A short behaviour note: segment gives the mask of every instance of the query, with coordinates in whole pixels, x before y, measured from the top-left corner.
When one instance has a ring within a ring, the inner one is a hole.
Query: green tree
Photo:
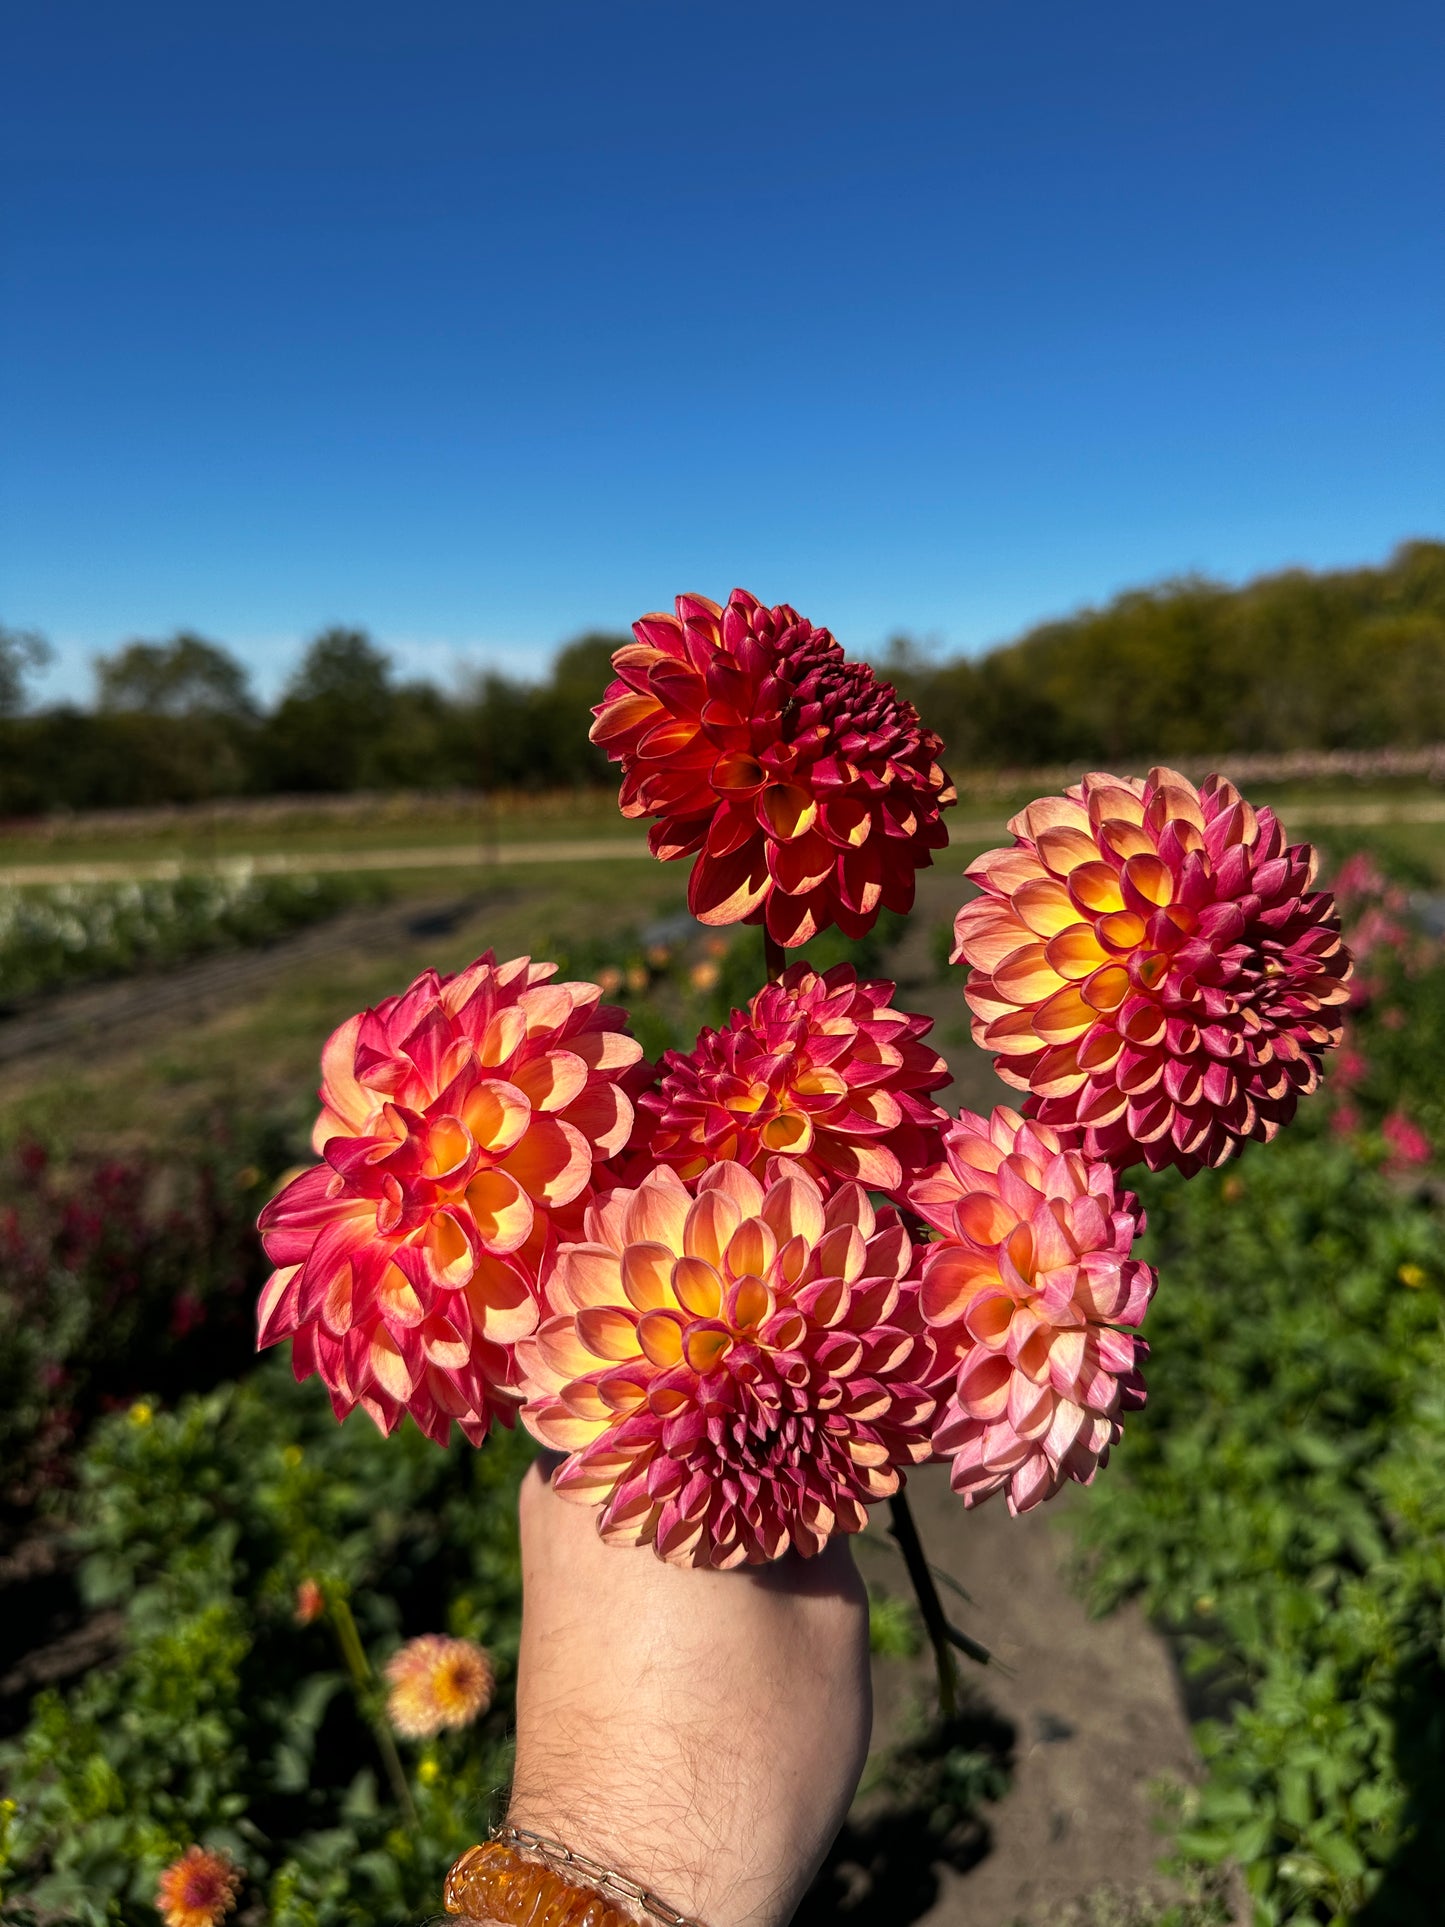
[[[37,631],[12,629],[0,623],[0,718],[16,715],[25,707],[27,696],[27,680],[32,673],[47,666],[53,658],[53,651],[45,638]]]
[[[223,716],[250,721],[257,714],[246,668],[225,649],[191,633],[180,632],[168,642],[132,641],[112,655],[95,658],[98,706],[102,712],[132,712],[171,717]]]

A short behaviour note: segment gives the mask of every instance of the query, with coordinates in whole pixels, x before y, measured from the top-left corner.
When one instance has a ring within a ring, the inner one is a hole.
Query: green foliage
[[[221,648],[193,634],[180,633],[168,643],[131,642],[111,656],[96,659],[97,702],[102,711],[134,711],[154,716],[223,717],[244,721],[254,718],[255,709],[245,668]]]
[[[930,665],[898,649],[885,666],[945,742],[945,759],[956,768],[1065,762],[1110,767],[1129,760],[1201,756],[1232,750],[1359,748],[1430,743],[1445,739],[1445,543],[1404,543],[1383,567],[1321,573],[1294,570],[1234,588],[1192,579],[1124,593],[1106,607],[1050,623],[980,658]]]
[[[955,769],[1066,762],[1103,765],[1254,750],[1369,748],[1445,741],[1445,543],[1406,542],[1382,567],[1315,574],[1297,569],[1234,588],[1192,579],[1122,594],[1107,606],[1046,624],[983,656],[934,663],[900,637],[883,668],[945,740],[945,760]],[[608,784],[616,773],[587,738],[592,710],[612,678],[610,654],[626,637],[586,634],[561,650],[546,677],[530,683],[488,673],[449,693],[429,682],[396,682],[390,660],[363,630],[330,628],[314,640],[281,700],[265,715],[251,706],[243,667],[218,646],[184,634],[166,642],[133,642],[97,663],[99,707],[22,714],[25,677],[46,655],[41,639],[0,629],[0,814],[189,801],[234,794],[397,788],[556,789]]]
[[[490,1800],[509,1772],[507,1728],[521,1604],[513,1493],[532,1450],[525,1438],[501,1433],[480,1453],[460,1443],[443,1453],[409,1427],[387,1442],[362,1417],[338,1428],[317,1386],[296,1387],[279,1359],[247,1380],[159,1413],[144,1401],[98,1427],[81,1461],[75,1525],[87,1602],[124,1612],[124,1649],[116,1666],[91,1672],[69,1695],[39,1694],[28,1731],[0,1759],[16,1809],[1,1840],[0,1885],[9,1900],[85,1926],[148,1924],[158,1871],[190,1842],[228,1850],[277,1924],[326,1927],[420,1914],[433,1906],[447,1863],[488,1824]],[[401,1743],[416,1822],[402,1815],[369,1723],[379,1714],[380,1687],[352,1690],[328,1616],[304,1627],[295,1620],[296,1585],[309,1575],[331,1600],[349,1600],[374,1672],[404,1636],[439,1629],[483,1641],[499,1672],[497,1704],[475,1727],[421,1745]]]
[[[884,1658],[905,1659],[916,1656],[922,1649],[924,1641],[923,1627],[916,1607],[910,1601],[869,1588],[869,1645],[871,1653]]]
[[[1427,1921],[1443,1873],[1440,1792],[1442,1654],[1445,1650],[1445,1238],[1438,1216],[1342,1147],[1301,1132],[1221,1174],[1141,1185],[1150,1211],[1149,1253],[1163,1279],[1150,1318],[1149,1406],[1129,1422],[1118,1462],[1078,1514],[1093,1601],[1102,1611],[1133,1592],[1173,1631],[1205,1717],[1197,1729],[1209,1776],[1176,1842],[1185,1863],[1242,1865],[1260,1924]]]
[[[277,1172],[290,1160],[289,1148],[275,1128],[213,1122],[189,1156],[55,1159],[39,1144],[23,1142],[0,1163],[0,1319],[9,1337],[0,1351],[0,1507],[26,1509],[48,1490],[66,1482],[69,1460],[97,1412],[144,1389],[174,1394],[231,1376],[249,1348],[254,1296],[267,1271],[253,1225]]]
[[[385,883],[373,876],[256,876],[248,867],[211,874],[195,874],[157,881],[0,889],[0,996],[14,998],[77,982],[169,965],[215,950],[261,944],[359,902],[377,901],[385,895]]]

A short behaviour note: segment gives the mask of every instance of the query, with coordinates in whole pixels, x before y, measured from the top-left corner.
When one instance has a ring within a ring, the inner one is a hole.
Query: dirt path
[[[127,1048],[172,1028],[179,1017],[199,1018],[255,995],[299,963],[345,950],[385,946],[405,939],[448,932],[489,898],[491,892],[437,900],[412,898],[386,907],[344,912],[264,946],[206,957],[166,970],[49,993],[14,1015],[0,1020],[0,1065],[50,1056],[65,1057],[83,1049],[87,1056]]]

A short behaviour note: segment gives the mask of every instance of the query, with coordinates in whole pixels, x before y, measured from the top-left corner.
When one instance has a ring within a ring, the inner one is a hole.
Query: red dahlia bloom
[[[579,1223],[597,1163],[621,1148],[632,1130],[632,1106],[617,1079],[642,1056],[620,1010],[601,1005],[595,984],[549,982],[557,966],[521,958],[498,966],[490,952],[456,977],[426,972],[404,993],[346,1021],[326,1044],[314,1145],[323,1160],[286,1186],[260,1216],[263,1244],[276,1269],[258,1307],[260,1347],[291,1337],[296,1377],[321,1374],[339,1419],[360,1404],[388,1434],[408,1409],[426,1434],[445,1444],[452,1419],[478,1444],[495,1416],[510,1424],[519,1400],[509,1346],[538,1324],[539,1270],[556,1230]]]
[[[1088,1484],[1122,1431],[1118,1415],[1145,1403],[1139,1365],[1147,1347],[1119,1326],[1139,1325],[1157,1282],[1151,1268],[1128,1255],[1145,1219],[1133,1194],[1119,1194],[1111,1167],[1062,1148],[1058,1134],[999,1106],[988,1121],[965,1111],[948,1134],[946,1164],[913,1185],[908,1202],[941,1233],[924,1258],[921,1309],[938,1351],[946,1401],[934,1430],[934,1451],[952,1462],[951,1482],[969,1506],[1002,1489],[1016,1514],[1055,1494],[1068,1479]]]
[[[933,1354],[919,1319],[912,1243],[893,1212],[876,1215],[862,1186],[844,1184],[826,1202],[813,1180],[780,1160],[767,1187],[736,1163],[715,1163],[691,1188],[666,1168],[588,1208],[585,1242],[562,1246],[548,1286],[554,1312],[517,1351],[532,1394],[522,1418],[541,1441],[571,1455],[553,1481],[565,1495],[599,1507],[598,1531],[608,1542],[649,1546],[673,1564],[725,1567],[820,1551],[831,1534],[861,1530],[867,1505],[898,1491],[902,1467],[928,1458]]]
[[[666,1052],[659,1086],[638,1098],[635,1140],[646,1168],[665,1163],[685,1177],[698,1177],[713,1163],[731,1159],[762,1178],[770,1158],[786,1154],[813,1177],[825,1194],[850,1179],[889,1194],[898,1190],[906,1173],[936,1162],[940,1155],[939,1128],[946,1117],[927,1095],[950,1080],[945,1060],[921,1043],[933,1020],[892,1009],[892,983],[859,981],[852,965],[840,964],[821,975],[800,961],[755,994],[746,1012],[734,1010],[726,1030],[702,1029],[691,1052]]]
[[[995,1052],[999,1076],[1031,1094],[1024,1109],[1073,1144],[1121,1168],[1141,1158],[1155,1170],[1173,1164],[1186,1174],[1223,1162],[1245,1139],[1271,1139],[1318,1082],[1322,1054],[1339,1042],[1350,964],[1330,894],[1312,891],[1315,857],[1308,845],[1288,845],[1271,810],[1256,810],[1218,776],[1197,789],[1174,770],[1157,768],[1145,782],[1092,773],[1064,796],[1036,801],[1010,823],[1017,844],[982,855],[966,870],[983,891],[957,914],[955,959],[973,967],[966,989],[976,1043]]]
[[[618,677],[597,707],[591,736],[624,771],[619,801],[625,817],[655,816],[649,846],[664,861],[698,853],[689,888],[689,906],[704,923],[762,922],[779,944],[799,945],[833,922],[854,938],[865,933],[883,906],[902,913],[912,907],[915,874],[948,839],[939,812],[956,797],[936,759],[942,740],[921,726],[916,710],[863,664],[848,661],[830,632],[814,627],[785,604],[769,610],[744,591],[735,589],[725,610],[702,596],[678,596],[675,615],[649,614],[634,625],[636,640],[613,655]]]

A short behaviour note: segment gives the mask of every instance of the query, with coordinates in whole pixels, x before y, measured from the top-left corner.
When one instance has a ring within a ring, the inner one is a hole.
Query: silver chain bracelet
[[[624,1898],[666,1927],[704,1927],[701,1923],[675,1909],[639,1883],[576,1852],[562,1843],[523,1828],[505,1824],[492,1830],[490,1838],[498,1843],[534,1854],[559,1871],[563,1869],[582,1875],[586,1882],[604,1893]]]

